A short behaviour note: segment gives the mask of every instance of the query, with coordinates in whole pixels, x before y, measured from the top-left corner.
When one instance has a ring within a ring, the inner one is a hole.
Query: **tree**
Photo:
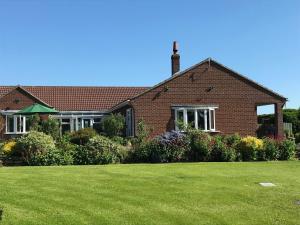
[[[60,125],[58,120],[51,117],[48,118],[48,119],[41,122],[40,127],[40,131],[44,132],[44,133],[49,135],[53,137],[54,140],[58,140],[58,139],[60,135]]]
[[[121,135],[123,130],[125,126],[125,120],[124,116],[123,116],[119,113],[117,114],[112,114],[105,118],[103,122],[103,128],[106,135],[110,137],[116,136],[120,136]]]

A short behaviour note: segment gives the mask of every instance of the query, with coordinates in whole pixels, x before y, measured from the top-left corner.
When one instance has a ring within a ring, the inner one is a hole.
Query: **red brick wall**
[[[17,88],[15,89],[6,95],[1,98],[0,99],[0,109],[3,110],[19,110],[23,108],[31,105],[37,102],[36,101],[36,100],[25,92],[20,89]],[[0,132],[0,139],[5,139],[9,138],[13,136],[19,136],[17,135],[6,135],[4,134],[6,129],[5,126],[4,126],[2,130]],[[4,119],[6,118],[4,117],[3,117]]]
[[[36,101],[33,97],[32,97],[20,89],[17,88],[15,89],[6,95],[1,98],[0,99],[0,109],[3,110],[19,110],[27,106],[29,106],[37,102]]]
[[[255,135],[257,128],[257,117],[256,106],[266,103],[272,104],[284,101],[271,95],[264,90],[246,81],[230,71],[212,62],[208,70],[208,63],[203,64],[170,81],[131,101],[131,103],[134,109],[135,121],[144,120],[146,124],[153,128],[153,135],[161,134],[167,130],[174,129],[174,114],[171,109],[172,104],[192,105],[211,104],[220,106],[216,111],[216,129],[224,134],[229,134],[238,133],[242,135]],[[206,90],[210,87],[214,88],[209,92]]]

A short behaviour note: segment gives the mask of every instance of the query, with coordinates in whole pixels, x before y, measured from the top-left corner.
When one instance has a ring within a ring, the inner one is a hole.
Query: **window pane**
[[[181,122],[181,124],[184,120],[183,114],[184,116],[183,111],[177,111],[177,122]]]
[[[90,127],[90,119],[83,119],[83,127],[86,128]]]
[[[30,121],[27,116],[26,118],[25,116],[26,124],[26,132],[29,132],[30,130]]]
[[[23,132],[23,117],[18,116],[17,119],[17,132]]]
[[[94,123],[100,123],[101,122],[101,118],[94,118]]]
[[[201,130],[205,130],[205,119],[204,110],[199,110],[197,111],[198,115],[198,129]]]
[[[7,131],[10,132],[14,132],[14,117],[13,116],[9,116],[8,118],[7,116]]]
[[[70,119],[62,119],[62,123],[70,123]]]
[[[78,122],[77,127],[77,128],[79,131],[82,127],[82,119],[81,118],[77,118],[77,124]]]
[[[188,110],[187,113],[187,119],[188,125],[192,127],[193,128],[195,128],[195,111],[193,110]]]
[[[214,130],[215,129],[214,118],[214,110],[210,110],[210,117],[211,123],[210,121],[211,127],[211,129]]]
[[[102,132],[103,131],[101,122],[101,118],[94,118],[93,121],[93,129],[94,129],[98,132]]]
[[[207,118],[207,130],[210,130],[210,115],[209,110],[206,110]]]

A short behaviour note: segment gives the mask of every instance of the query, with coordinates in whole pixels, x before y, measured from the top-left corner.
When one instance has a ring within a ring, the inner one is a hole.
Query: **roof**
[[[259,89],[261,89],[278,99],[284,102],[288,100],[287,98],[269,89],[264,86],[233,70],[227,67],[222,64],[211,58],[208,58],[204,60],[182,71],[180,71],[174,74],[169,78],[157,84],[150,88],[149,88],[133,97],[125,100],[113,106],[111,110],[112,111],[119,108],[125,106],[123,105],[129,104],[130,101],[135,99],[141,96],[158,87],[164,85],[170,81],[177,78],[177,77],[181,76],[195,68],[206,63],[214,63],[222,67],[232,73],[246,82],[250,83],[250,84]]]
[[[150,87],[93,87],[71,86],[0,86],[0,98],[7,94],[11,91],[17,88],[21,88],[37,99],[56,109],[60,111],[106,111],[113,106],[146,90]]]
[[[258,83],[210,58],[208,58],[182,71],[179,71],[169,78],[152,87],[104,87],[70,86],[16,86],[18,87],[27,92],[39,101],[60,111],[112,111],[127,104],[132,100],[137,98],[158,87],[164,85],[170,81],[180,76],[205,63],[214,63],[225,69],[240,79],[256,88],[261,90],[278,99],[285,102],[287,98],[269,89]],[[15,86],[0,86],[0,98],[16,88]]]

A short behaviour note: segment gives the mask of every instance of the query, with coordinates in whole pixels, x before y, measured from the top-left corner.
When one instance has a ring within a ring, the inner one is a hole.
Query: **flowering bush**
[[[184,160],[184,158],[189,149],[189,141],[186,135],[180,132],[176,131],[170,131],[172,132],[167,132],[157,137],[156,140],[160,149],[159,152],[163,152],[164,154],[164,158],[163,156],[162,161],[171,162],[180,161]]]
[[[11,141],[7,141],[6,144],[5,142],[2,148],[3,153],[6,155],[10,155],[14,149],[16,144],[16,141],[14,140],[9,140]]]
[[[247,161],[256,160],[256,155],[257,151],[261,151],[263,148],[263,142],[262,140],[255,137],[249,136],[246,137],[241,139],[241,141],[238,147],[239,158],[244,161]]]
[[[166,162],[174,162],[181,161],[185,160],[187,152],[189,148],[189,140],[185,134],[175,131],[170,131],[172,132],[167,132],[149,141],[140,143],[139,145],[135,145],[130,155],[130,160],[134,162],[149,162],[153,163]]]

